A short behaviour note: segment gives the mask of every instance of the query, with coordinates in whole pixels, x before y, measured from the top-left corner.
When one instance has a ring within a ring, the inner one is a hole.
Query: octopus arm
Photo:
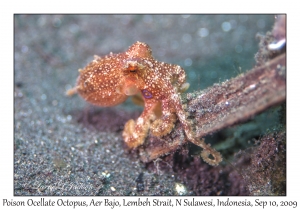
[[[172,102],[171,102],[174,106],[177,113],[177,115],[184,128],[188,141],[202,148],[203,150],[201,153],[201,157],[202,157],[204,161],[211,165],[218,165],[222,160],[222,155],[210,146],[210,144],[206,144],[203,139],[198,140],[193,130],[192,129],[192,124],[187,118],[188,115],[186,114],[182,105],[180,95],[175,92],[173,92],[171,98]],[[163,109],[164,111],[164,107],[163,105]]]
[[[123,136],[125,142],[129,148],[135,148],[143,144],[148,133],[151,123],[151,122],[155,117],[153,110],[155,107],[157,102],[153,100],[153,101],[145,103],[145,107],[143,112],[136,121],[132,119],[127,122],[124,127]]]

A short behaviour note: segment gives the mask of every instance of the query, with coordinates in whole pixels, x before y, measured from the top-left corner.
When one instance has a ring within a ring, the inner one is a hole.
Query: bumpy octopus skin
[[[94,60],[83,69],[79,69],[80,74],[77,80],[77,85],[66,93],[70,95],[77,93],[87,101],[95,105],[104,107],[117,105],[125,101],[127,97],[132,95],[141,94],[144,101],[144,110],[137,120],[130,119],[124,126],[123,137],[125,142],[129,148],[135,148],[143,144],[148,134],[149,130],[153,135],[161,137],[171,132],[177,119],[181,122],[188,140],[193,143],[203,148],[201,155],[206,162],[212,165],[216,165],[222,161],[221,154],[213,149],[202,140],[196,140],[195,135],[192,129],[191,123],[187,118],[187,114],[185,113],[180,94],[190,86],[186,81],[186,75],[184,70],[180,66],[157,61],[153,58],[151,49],[147,44],[140,42],[136,42],[126,51],[122,53],[116,54],[111,53],[104,57],[95,56]],[[213,159],[208,157],[212,155]]]

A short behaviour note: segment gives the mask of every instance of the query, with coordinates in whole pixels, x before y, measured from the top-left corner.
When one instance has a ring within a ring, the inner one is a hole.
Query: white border
[[[287,74],[288,89],[287,96],[287,180],[287,197],[234,197],[233,200],[242,200],[246,199],[250,200],[254,203],[256,199],[268,201],[279,200],[298,200],[299,188],[299,172],[300,174],[298,159],[300,145],[299,144],[300,139],[297,132],[298,128],[299,110],[296,109],[300,107],[299,100],[299,65],[295,65],[299,57],[299,16],[296,3],[277,1],[236,1],[192,1],[188,0],[182,1],[160,1],[154,0],[143,3],[136,1],[88,1],[77,2],[75,1],[43,1],[39,3],[32,1],[18,1],[2,2],[0,23],[1,27],[1,72],[0,95],[2,96],[1,105],[1,135],[0,158],[1,164],[0,183],[1,189],[0,194],[0,204],[2,207],[4,198],[9,199],[28,201],[29,197],[13,197],[13,109],[13,14],[18,13],[287,13],[287,65],[288,69]],[[70,200],[85,200],[89,201],[92,198],[86,197],[71,197]],[[208,197],[201,197],[206,200],[212,199]],[[122,199],[122,197],[118,197],[115,199]],[[60,199],[55,196],[55,200]]]

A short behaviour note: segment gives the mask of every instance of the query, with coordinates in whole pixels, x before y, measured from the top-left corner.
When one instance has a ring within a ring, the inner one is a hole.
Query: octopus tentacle
[[[166,135],[170,133],[174,127],[176,120],[177,120],[176,117],[175,113],[171,113],[171,112],[167,114],[165,113],[163,113],[163,117],[155,120],[152,124],[151,127],[151,133],[155,136],[161,137]]]
[[[218,165],[222,160],[222,155],[218,152],[215,149],[211,148],[210,144],[206,144],[204,141],[204,139],[197,140],[195,139],[189,139],[189,141],[198,146],[202,148],[203,149],[200,155],[204,161],[211,165]],[[214,158],[212,159],[211,157],[210,159],[210,155]]]
[[[181,99],[179,94],[173,93],[172,101],[177,111],[177,115],[184,128],[188,141],[189,141],[198,146],[202,148],[203,150],[201,153],[201,157],[202,157],[204,161],[211,165],[218,165],[222,160],[222,155],[214,149],[208,144],[204,143],[204,139],[197,140],[196,136],[192,129],[193,126],[190,124],[192,124],[187,118],[188,115],[184,112],[184,110],[183,106],[181,102]],[[214,158],[212,159],[211,157],[210,159],[210,155]]]
[[[129,148],[135,148],[143,144],[150,128],[151,120],[155,117],[153,111],[151,110],[155,107],[155,103],[148,103],[146,104],[145,105],[145,110],[139,118],[135,121],[132,119],[127,122],[124,127],[123,133],[122,135],[125,142]]]

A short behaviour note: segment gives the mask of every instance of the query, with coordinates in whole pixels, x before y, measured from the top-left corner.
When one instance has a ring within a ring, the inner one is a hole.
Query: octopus
[[[105,107],[114,106],[123,102],[130,96],[139,95],[143,99],[144,109],[141,115],[136,120],[131,119],[125,124],[122,136],[129,149],[136,148],[144,144],[146,138],[149,132],[153,135],[159,137],[165,136],[171,132],[177,120],[182,124],[187,140],[202,148],[201,156],[205,162],[211,165],[218,165],[222,160],[221,154],[212,148],[201,139],[197,140],[191,121],[188,119],[188,115],[185,111],[186,105],[182,104],[181,94],[188,89],[189,85],[186,81],[186,75],[185,70],[178,65],[170,64],[158,61],[152,56],[152,50],[147,44],[140,42],[135,42],[127,51],[117,54],[111,53],[103,57],[95,56],[93,61],[84,68],[79,70],[79,75],[76,86],[67,92],[68,96],[77,93],[86,101],[94,105]]]

